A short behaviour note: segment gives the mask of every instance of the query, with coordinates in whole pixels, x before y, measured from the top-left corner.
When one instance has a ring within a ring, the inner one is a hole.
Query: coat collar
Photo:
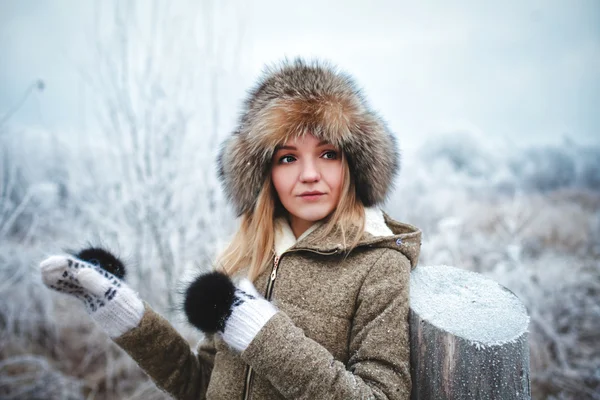
[[[390,248],[401,252],[410,260],[412,269],[417,265],[421,243],[421,231],[414,226],[396,221],[376,207],[365,207],[365,231],[357,247],[373,247]],[[313,225],[296,240],[289,224],[285,218],[278,218],[275,223],[275,250],[277,255],[281,255],[284,251],[305,250],[327,255],[341,254],[346,250],[343,245],[341,232],[337,229],[321,241],[317,242],[313,240],[324,228],[323,224],[318,222]]]

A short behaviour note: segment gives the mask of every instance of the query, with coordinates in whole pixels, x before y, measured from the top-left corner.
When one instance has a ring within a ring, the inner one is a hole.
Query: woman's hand
[[[122,277],[124,276],[124,270],[122,262],[106,250],[94,248],[89,248],[78,253],[79,257],[85,258],[88,262],[74,256],[66,255],[56,255],[43,260],[40,265],[42,278],[45,285],[59,292],[71,295],[81,300],[92,318],[114,339],[138,325],[144,313],[144,304],[136,293],[120,279],[107,269]]]
[[[212,272],[198,276],[187,289],[184,306],[189,322],[205,333],[219,333],[226,343],[239,352],[243,352],[261,329],[278,310],[258,293],[251,282],[244,278],[237,287],[226,274],[218,272]]]

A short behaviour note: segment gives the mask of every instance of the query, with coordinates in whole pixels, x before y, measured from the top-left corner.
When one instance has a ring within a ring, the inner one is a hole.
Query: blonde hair
[[[274,255],[275,228],[274,223],[277,217],[287,215],[287,211],[280,203],[269,172],[259,193],[254,211],[245,213],[241,217],[240,225],[231,242],[217,259],[217,268],[230,276],[234,275],[244,269],[248,267],[248,278],[253,281],[268,268]],[[334,211],[324,220],[325,226],[321,234],[314,238],[314,242],[321,241],[335,230],[340,230],[344,247],[348,252],[354,248],[360,240],[364,231],[365,221],[365,214],[364,207],[357,195],[354,180],[350,172],[346,158],[342,153],[342,186],[340,198]]]

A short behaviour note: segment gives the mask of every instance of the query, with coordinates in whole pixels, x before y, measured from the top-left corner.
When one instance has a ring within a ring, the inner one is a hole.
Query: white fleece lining
[[[294,245],[297,241],[302,239],[312,232],[323,223],[320,221],[316,222],[297,239],[296,238],[286,218],[279,218],[275,224],[275,251],[278,256]],[[377,237],[382,236],[392,236],[393,233],[386,224],[381,210],[376,207],[365,207],[365,231],[372,235]]]

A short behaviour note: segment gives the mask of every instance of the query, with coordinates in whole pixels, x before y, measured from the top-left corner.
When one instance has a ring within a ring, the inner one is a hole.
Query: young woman
[[[124,350],[128,352],[161,389],[180,399],[409,399],[411,388],[408,333],[409,272],[417,264],[421,234],[417,228],[393,220],[376,207],[386,198],[399,165],[396,142],[386,125],[369,107],[351,78],[328,65],[294,60],[267,71],[246,100],[238,128],[223,145],[217,162],[224,190],[240,218],[240,227],[229,246],[217,260],[215,271],[198,277],[186,291],[185,310],[190,322],[207,334],[195,353],[166,320],[158,315],[122,281],[123,264],[109,253],[90,248],[74,256],[53,256],[41,263],[42,273],[46,285],[82,298],[92,316]]]

